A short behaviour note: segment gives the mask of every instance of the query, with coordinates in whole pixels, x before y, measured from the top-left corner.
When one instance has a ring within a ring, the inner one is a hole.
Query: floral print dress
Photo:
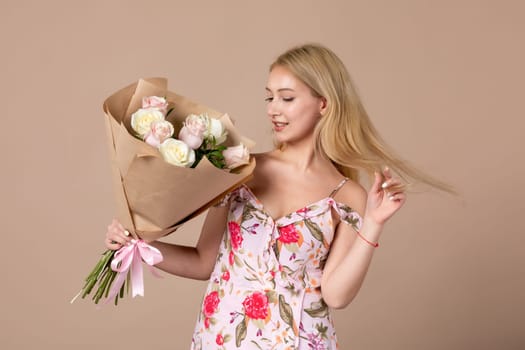
[[[337,349],[337,340],[329,309],[321,296],[320,287],[323,268],[326,261],[335,230],[332,212],[337,213],[341,221],[351,225],[356,231],[360,228],[362,220],[358,213],[346,205],[336,202],[332,197],[348,179],[344,179],[329,196],[278,219],[273,219],[248,187],[244,185],[232,192],[222,203],[230,205],[226,232],[220,246],[216,264],[203,300],[192,341],[192,350],[209,349]]]

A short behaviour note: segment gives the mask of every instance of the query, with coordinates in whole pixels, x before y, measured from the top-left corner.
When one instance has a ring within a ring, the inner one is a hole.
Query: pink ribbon
[[[131,276],[132,298],[137,295],[144,296],[143,272],[141,262],[144,261],[148,266],[152,274],[157,277],[162,277],[151,267],[163,260],[161,252],[157,249],[141,240],[132,240],[129,245],[124,246],[117,251],[111,263],[112,271],[119,272],[111,288],[107,301],[113,299],[119,292],[124,283],[129,270],[131,269]]]

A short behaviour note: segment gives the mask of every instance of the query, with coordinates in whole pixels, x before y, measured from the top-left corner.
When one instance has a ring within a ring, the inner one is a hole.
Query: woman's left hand
[[[371,220],[378,225],[382,225],[398,210],[402,207],[406,199],[406,195],[402,188],[400,180],[392,176],[390,169],[385,168],[382,175],[376,172],[374,182],[369,192],[366,207],[366,211],[365,215],[368,220]]]

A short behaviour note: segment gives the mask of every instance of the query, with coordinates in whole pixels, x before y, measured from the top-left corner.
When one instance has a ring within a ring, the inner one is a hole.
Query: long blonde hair
[[[376,171],[380,172],[386,166],[390,167],[405,183],[405,187],[413,182],[421,182],[451,193],[456,193],[450,186],[420,171],[399,158],[384,142],[373,125],[360,99],[346,67],[336,54],[324,46],[317,44],[306,44],[291,49],[280,55],[270,67],[270,72],[276,65],[287,69],[310,88],[314,96],[326,98],[327,108],[315,129],[315,148],[317,152],[331,160],[341,173],[355,181],[359,181],[359,172],[363,171],[370,176]]]

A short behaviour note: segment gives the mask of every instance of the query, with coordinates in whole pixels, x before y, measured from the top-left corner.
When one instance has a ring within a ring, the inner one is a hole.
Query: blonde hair
[[[276,65],[287,69],[310,88],[314,96],[326,98],[327,107],[315,130],[315,148],[317,152],[331,160],[341,173],[355,181],[359,181],[359,172],[363,171],[371,177],[375,171],[381,172],[385,165],[389,167],[405,182],[405,187],[414,181],[424,183],[448,192],[456,193],[450,186],[420,171],[399,158],[384,142],[373,125],[360,99],[346,67],[336,54],[324,46],[317,44],[306,44],[291,49],[280,55],[270,67],[270,72]]]

